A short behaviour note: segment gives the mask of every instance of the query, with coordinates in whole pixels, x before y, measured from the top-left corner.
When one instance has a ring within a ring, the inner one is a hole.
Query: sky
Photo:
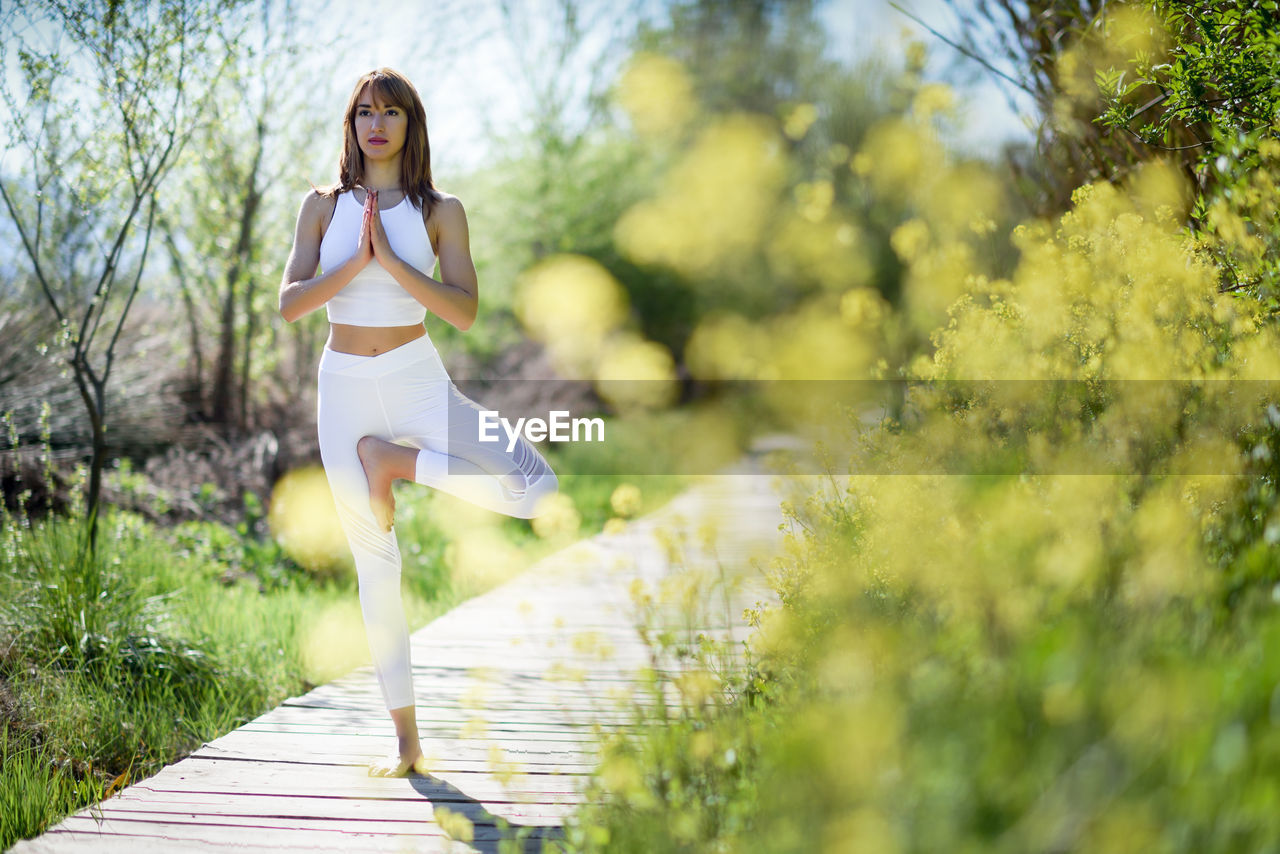
[[[555,0],[510,0],[514,26],[505,24],[498,0],[437,0],[429,5],[398,0],[334,0],[333,12],[314,22],[318,42],[334,36],[336,27],[357,31],[335,54],[329,81],[317,81],[316,93],[325,93],[316,107],[339,116],[355,80],[370,68],[385,65],[404,71],[417,85],[428,110],[434,170],[440,176],[481,166],[494,134],[518,134],[528,92],[522,83],[521,56],[533,59],[534,68],[545,68],[535,46],[550,39],[552,25],[546,11],[555,7]],[[890,6],[889,0],[828,0],[819,7],[820,18],[830,34],[833,57],[849,63],[876,50],[891,58],[902,56],[907,36],[923,41],[930,49],[929,74],[941,78],[956,55],[951,49]],[[1003,140],[1030,137],[1025,124],[1007,104],[1005,95],[983,73],[977,86],[963,93],[970,101],[967,124],[958,141],[961,148],[978,152],[996,149]],[[611,36],[610,28],[619,24],[619,0],[581,0],[586,38],[580,57],[588,60]],[[900,4],[943,32],[954,31],[954,16],[941,0],[900,0]],[[656,18],[662,14],[661,0],[634,0],[641,14]]]
[[[929,58],[926,74],[934,79],[946,79],[957,68],[975,81],[957,92],[968,108],[962,111],[966,121],[956,143],[971,154],[998,150],[1001,143],[1008,140],[1030,140],[1033,136],[1022,114],[1031,115],[1034,105],[1026,100],[1019,104],[1022,115],[1009,105],[1006,90],[996,85],[991,74],[971,60],[958,56],[956,52],[910,18],[892,7],[889,0],[830,0],[821,8],[820,15],[834,45],[838,45],[836,57],[848,61],[875,52],[901,60],[908,39],[926,44]],[[941,0],[898,0],[898,5],[942,33],[956,33],[960,24],[949,6]],[[961,6],[972,1],[961,0]]]
[[[347,29],[354,20],[358,35],[344,40],[344,48],[335,54],[330,80],[318,109],[340,117],[355,80],[374,67],[388,66],[405,73],[418,89],[427,110],[434,171],[438,174],[474,169],[482,164],[495,136],[519,133],[529,96],[527,65],[535,76],[548,81],[552,58],[541,55],[539,47],[554,42],[554,0],[509,0],[510,16],[502,14],[502,0],[437,0],[431,3],[406,3],[402,0],[333,0],[335,14],[315,23],[318,42],[333,37],[335,20]],[[615,12],[619,0],[582,0],[584,41],[575,55],[577,69],[597,55],[612,36],[622,37],[623,20]],[[628,0],[648,17],[661,14],[661,0]],[[624,57],[618,52],[606,62],[605,74],[610,77]],[[574,74],[573,81],[587,75]]]

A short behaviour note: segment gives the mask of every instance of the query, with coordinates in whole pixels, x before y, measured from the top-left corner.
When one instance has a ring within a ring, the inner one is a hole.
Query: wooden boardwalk
[[[737,574],[733,598],[685,629],[745,638],[741,608],[769,595],[750,560],[777,549],[781,516],[770,478],[743,464],[684,493],[656,514],[630,523],[624,531],[580,542],[539,562],[511,581],[458,607],[415,633],[412,639],[418,722],[431,774],[400,779],[374,779],[365,773],[369,760],[393,751],[396,740],[370,667],[364,667],[279,707],[94,807],[71,816],[38,838],[16,844],[13,853],[86,852],[141,854],[179,851],[498,852],[500,839],[526,827],[525,851],[540,851],[542,840],[558,838],[565,818],[579,804],[596,756],[592,724],[627,726],[626,704],[637,684],[636,670],[652,661],[634,626],[633,586],[680,589],[682,583],[721,568]],[[475,829],[470,844],[451,838],[440,825],[441,809],[467,817]],[[721,601],[685,584],[704,605]]]

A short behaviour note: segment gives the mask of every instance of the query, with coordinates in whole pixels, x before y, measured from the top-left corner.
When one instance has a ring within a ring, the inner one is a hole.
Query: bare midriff
[[[425,335],[426,331],[424,324],[388,327],[368,327],[331,323],[327,347],[334,351],[356,355],[371,356],[386,352]]]

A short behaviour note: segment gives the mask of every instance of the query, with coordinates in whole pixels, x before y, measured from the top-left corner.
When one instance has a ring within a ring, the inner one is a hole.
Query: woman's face
[[[355,113],[354,124],[358,143],[365,157],[377,160],[393,158],[403,150],[407,134],[408,117],[405,110],[397,105],[384,102],[373,93],[370,87],[366,87],[358,99]]]

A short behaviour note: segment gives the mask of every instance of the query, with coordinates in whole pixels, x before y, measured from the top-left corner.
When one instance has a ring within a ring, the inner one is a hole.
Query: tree
[[[1119,3],[1102,0],[947,0],[960,22],[958,35],[948,36],[931,27],[935,34],[991,71],[1011,92],[1018,89],[1030,96],[1039,110],[1037,154],[1048,166],[1037,172],[1039,186],[1026,185],[1039,197],[1042,214],[1064,210],[1075,187],[1094,180],[1117,182],[1151,159],[1171,161],[1183,172],[1196,193],[1187,224],[1202,238],[1222,269],[1222,290],[1252,289],[1273,303],[1280,295],[1280,244],[1271,225],[1280,207],[1273,188],[1280,171],[1280,154],[1271,147],[1279,135],[1280,92],[1274,69],[1280,64],[1280,4],[1271,0],[1145,0]]]
[[[1167,54],[1157,57],[1136,57],[1122,66],[1099,69],[1096,80],[1104,108],[1097,122],[1135,139],[1158,157],[1175,157],[1194,180],[1199,194],[1190,219],[1194,230],[1206,238],[1222,272],[1222,290],[1251,290],[1268,302],[1273,313],[1280,307],[1280,246],[1274,226],[1280,205],[1276,184],[1280,177],[1280,85],[1275,72],[1280,63],[1280,3],[1237,0],[1153,1],[1147,4],[1167,40]]]
[[[92,427],[92,454],[86,500],[89,549],[95,547],[101,483],[108,449],[107,390],[125,322],[139,290],[155,226],[159,190],[198,121],[212,83],[222,72],[236,33],[223,29],[222,20],[233,19],[240,0],[201,3],[182,0],[42,0],[12,8],[0,23],[0,60],[6,72],[0,87],[12,134],[7,151],[19,150],[24,159],[12,174],[0,176],[0,193],[46,305],[60,326],[59,342]],[[11,60],[16,58],[17,87],[8,75]]]
[[[274,305],[264,305],[262,282],[274,283],[280,264],[279,247],[266,245],[262,222],[285,221],[294,214],[297,194],[288,187],[305,187],[296,153],[300,140],[323,139],[322,117],[287,98],[313,70],[306,65],[295,13],[289,4],[263,0],[251,10],[253,39],[245,39],[229,57],[228,67],[209,96],[216,108],[205,111],[177,168],[184,191],[167,197],[159,219],[163,241],[186,315],[196,416],[227,428],[248,426],[251,420],[250,393],[256,355],[255,340],[272,325],[265,314],[275,314]],[[212,375],[205,376],[205,336],[212,337]]]

